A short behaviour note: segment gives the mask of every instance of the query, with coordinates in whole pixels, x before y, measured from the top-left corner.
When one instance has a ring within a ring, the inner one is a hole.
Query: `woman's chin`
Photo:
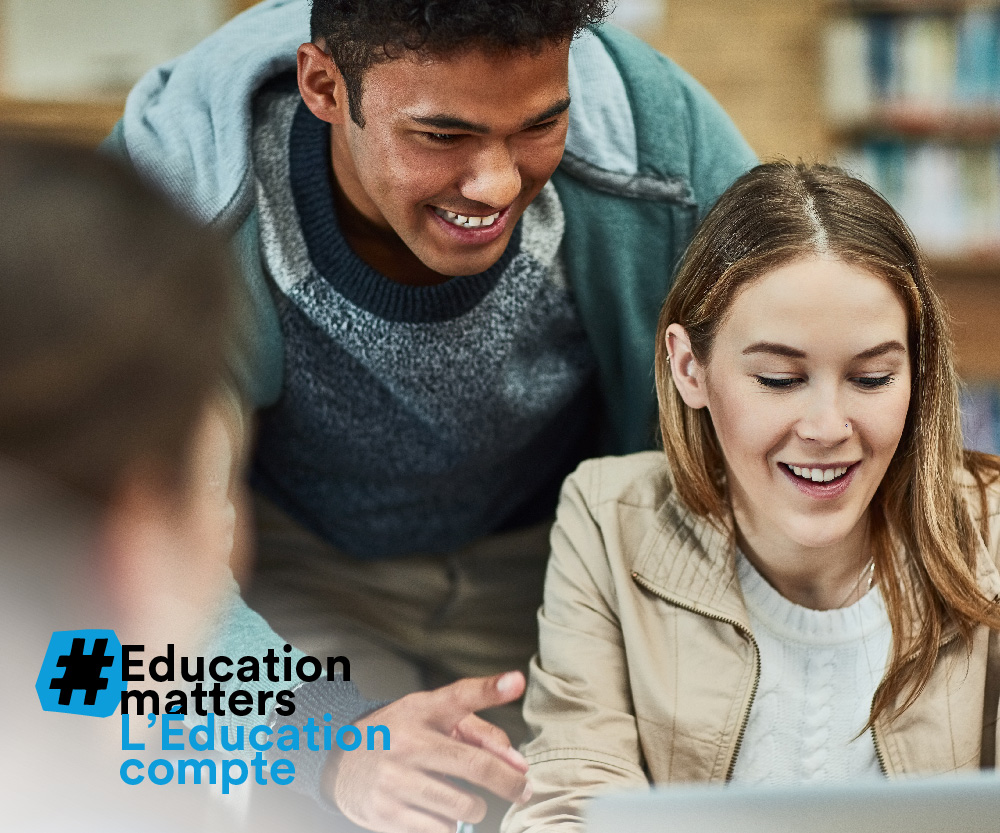
[[[855,517],[831,517],[819,518],[811,517],[796,519],[785,527],[785,535],[793,544],[806,550],[820,550],[838,547],[849,541],[859,527],[859,519]]]

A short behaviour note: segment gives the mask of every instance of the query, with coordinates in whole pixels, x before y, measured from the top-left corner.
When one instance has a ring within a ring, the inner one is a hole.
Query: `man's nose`
[[[468,172],[460,186],[461,195],[467,200],[476,202],[495,210],[504,209],[515,200],[521,189],[521,178],[517,161],[505,142],[499,141],[486,144],[471,158]]]

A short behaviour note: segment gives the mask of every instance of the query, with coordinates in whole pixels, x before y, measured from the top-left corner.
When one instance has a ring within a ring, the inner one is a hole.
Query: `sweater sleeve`
[[[603,792],[648,788],[630,695],[624,642],[614,609],[612,580],[598,522],[592,514],[585,496],[593,467],[586,464],[565,482],[552,535],[552,554],[548,565],[543,606],[539,613],[539,652],[532,660],[523,713],[532,738],[523,750],[530,764],[529,779],[534,794],[527,804],[513,807],[503,822],[502,833],[553,831],[579,833],[583,828],[587,800]]]
[[[278,714],[273,706],[265,717],[259,716],[255,710],[245,717],[236,716],[230,712],[219,722],[224,725],[253,727],[265,722],[277,730],[284,726],[294,726],[301,729],[311,717],[320,725],[327,723],[336,728],[356,722],[366,715],[386,705],[386,701],[375,701],[364,698],[353,682],[345,681],[338,676],[335,680],[321,679],[313,682],[288,685],[293,690],[295,710],[292,715],[284,716]],[[260,615],[251,609],[240,595],[238,586],[233,579],[227,590],[227,596],[221,607],[221,615],[210,626],[209,642],[205,649],[206,657],[228,656],[236,663],[242,656],[262,657],[270,648],[281,658],[288,656],[293,664],[306,655],[294,647],[290,653],[283,652],[285,642]],[[282,755],[294,762],[296,775],[291,785],[296,790],[312,797],[328,808],[334,808],[321,793],[321,777],[329,752],[301,749],[282,751]],[[241,681],[235,675],[223,685],[226,697],[238,690],[250,693],[255,703],[258,699],[258,692],[272,691],[285,684],[268,681]]]

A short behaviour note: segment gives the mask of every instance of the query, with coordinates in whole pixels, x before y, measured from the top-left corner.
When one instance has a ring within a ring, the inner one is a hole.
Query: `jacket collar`
[[[714,524],[693,513],[682,504],[675,490],[671,490],[656,512],[656,521],[646,535],[631,564],[633,579],[670,601],[708,616],[733,621],[749,630],[749,619],[736,571],[735,540],[731,515],[723,524]],[[989,599],[1000,599],[1000,573],[984,542],[980,540],[977,546],[976,561],[976,579],[981,592]],[[954,634],[946,633],[945,641]]]
[[[749,631],[749,620],[736,572],[735,545],[731,518],[722,525],[716,525],[688,510],[672,490],[657,510],[655,522],[646,535],[631,565],[633,578],[664,598],[708,616],[733,621]]]
[[[1000,601],[1000,572],[989,552],[985,543],[980,538],[977,549],[976,577],[978,586],[986,598],[996,601]]]

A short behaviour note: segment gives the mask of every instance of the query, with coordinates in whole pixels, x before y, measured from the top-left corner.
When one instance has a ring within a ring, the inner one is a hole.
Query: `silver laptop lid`
[[[663,787],[648,792],[613,795],[595,799],[589,806],[587,833],[1000,833],[1000,780],[995,773],[980,774],[845,785],[780,787],[756,787],[747,785]]]

